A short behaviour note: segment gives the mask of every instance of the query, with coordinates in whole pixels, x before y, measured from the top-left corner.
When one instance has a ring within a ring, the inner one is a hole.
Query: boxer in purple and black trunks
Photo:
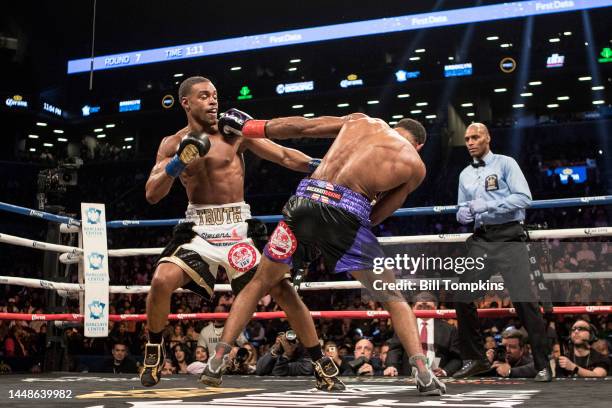
[[[381,274],[373,274],[374,257],[385,256],[370,227],[383,221],[405,202],[407,195],[419,186],[425,175],[425,167],[418,153],[426,138],[426,131],[419,122],[409,119],[402,119],[393,130],[383,120],[370,118],[363,114],[354,114],[344,117],[324,117],[309,119],[298,117],[281,118],[268,121],[255,120],[241,111],[230,109],[219,119],[219,129],[224,134],[255,138],[266,137],[276,139],[307,137],[335,137],[334,142],[311,178],[304,179],[283,209],[283,218],[271,236],[255,276],[236,298],[217,347],[200,379],[207,385],[220,385],[224,367],[232,343],[248,322],[256,307],[257,301],[282,281],[295,256],[300,257],[314,247],[320,250],[328,265],[333,265],[336,272],[349,272],[367,288],[372,288],[375,280],[394,282],[394,272],[388,269]],[[417,329],[415,316],[398,291],[386,291],[383,306],[390,313],[394,327],[417,372],[415,379],[418,390],[425,394],[443,395],[446,386],[439,381],[427,366]],[[285,293],[283,309],[312,359],[319,389],[335,390],[345,388],[336,376],[338,371],[332,360],[322,356],[313,320],[296,292],[292,297]]]

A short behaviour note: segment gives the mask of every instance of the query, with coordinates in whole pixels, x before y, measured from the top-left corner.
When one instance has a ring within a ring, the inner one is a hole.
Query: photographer
[[[521,331],[513,329],[507,329],[502,334],[502,340],[500,345],[494,349],[487,350],[486,355],[492,369],[489,373],[491,375],[497,375],[501,377],[522,378],[532,378],[537,374],[532,357],[527,353],[525,338]]]
[[[336,343],[332,341],[327,341],[323,347],[324,355],[331,358],[339,369],[339,372],[342,373],[346,370],[350,369],[350,367],[347,360],[339,355],[339,351]]]
[[[597,340],[596,329],[593,325],[586,321],[579,319],[572,325],[569,343],[569,351],[558,359],[556,370],[557,376],[597,377],[606,377],[610,369],[608,359],[604,356],[592,348],[592,344]]]
[[[245,343],[241,348],[235,347],[230,354],[230,358],[226,372],[229,374],[233,374],[244,375],[253,374],[256,372],[257,352],[251,343]]]
[[[361,339],[355,344],[354,359],[348,362],[347,367],[342,371],[342,375],[382,375],[383,371],[380,359],[373,357],[373,353],[374,345],[369,339]]]
[[[267,353],[262,356],[256,364],[256,375],[294,376],[303,375],[313,375],[312,361],[308,358],[304,356],[303,348],[299,342],[294,331],[290,330],[284,333],[279,333],[274,344]]]

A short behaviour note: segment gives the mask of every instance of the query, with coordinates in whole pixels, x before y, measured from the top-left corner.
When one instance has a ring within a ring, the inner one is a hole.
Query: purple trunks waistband
[[[305,178],[300,183],[296,191],[296,196],[307,198],[336,207],[346,211],[358,217],[362,224],[368,226],[370,225],[369,217],[371,210],[371,206],[369,200],[364,196],[344,186],[334,184],[323,180]]]

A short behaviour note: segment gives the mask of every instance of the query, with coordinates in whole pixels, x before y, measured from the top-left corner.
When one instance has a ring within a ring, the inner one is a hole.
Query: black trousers
[[[526,245],[522,244],[527,238],[522,225],[516,222],[478,229],[467,241],[468,249],[468,256],[473,258],[484,257],[486,267],[481,271],[467,271],[460,277],[459,282],[475,282],[489,279],[493,273],[501,273],[518,316],[528,333],[534,359],[535,367],[538,371],[549,366],[550,347],[546,334],[546,324],[537,301],[537,291],[530,277],[530,267]],[[473,300],[481,294],[472,294],[472,300],[465,296],[456,298],[455,307],[457,315],[461,354],[463,359],[485,359],[484,341],[480,332],[480,326],[476,307]]]

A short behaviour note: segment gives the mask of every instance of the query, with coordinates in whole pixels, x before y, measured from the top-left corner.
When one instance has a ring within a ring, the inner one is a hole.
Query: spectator
[[[179,343],[172,347],[172,354],[171,356],[173,365],[176,367],[178,374],[188,374],[188,366],[193,362],[193,358],[191,352],[188,347],[183,344]]]
[[[206,366],[208,358],[208,353],[205,347],[200,346],[196,346],[195,353],[195,361],[188,365],[187,370],[189,374],[197,375],[201,374]]]
[[[165,359],[163,367],[161,373],[163,376],[167,376],[171,375],[176,374],[176,366],[174,366],[172,360],[170,359]]]
[[[495,349],[497,346],[494,336],[486,336],[485,339],[485,350]]]
[[[561,350],[559,342],[552,345],[552,353],[551,355],[553,359],[557,360],[561,355]]]
[[[171,335],[169,344],[170,348],[174,348],[177,344],[180,344],[185,342],[186,338],[183,333],[183,328],[181,324],[182,323],[178,323],[174,326],[173,333],[172,335]]]
[[[256,372],[257,358],[257,352],[253,345],[249,343],[245,343],[242,347],[235,347],[230,354],[230,358],[227,371],[230,374],[238,374],[242,375],[253,374]]]
[[[386,342],[381,345],[380,350],[379,357],[381,361],[383,368],[385,368],[390,347],[388,343]]]
[[[417,318],[417,328],[419,332],[424,353],[426,354],[436,376],[451,376],[461,368],[461,362],[457,328],[440,319],[427,319]],[[412,369],[409,363],[409,356],[404,350],[396,334],[389,342],[389,349],[384,376],[411,375]],[[414,310],[437,310],[437,299],[430,292],[421,292],[415,297]]]
[[[114,329],[109,336],[113,344],[119,343],[124,344],[128,347],[128,350],[131,350],[133,346],[132,336],[127,330],[127,322],[120,322],[119,324],[115,325]]]
[[[187,329],[185,337],[185,341],[188,346],[192,349],[196,346],[199,339],[199,333],[197,332],[192,324],[191,324],[187,326]]]
[[[612,368],[612,359],[610,355],[609,349],[609,345],[607,341],[602,339],[599,339],[593,343],[592,348],[595,352],[596,351],[608,359],[608,364],[609,368]]]
[[[343,358],[339,353],[339,349],[336,344],[336,343],[332,341],[328,341],[324,346],[323,350],[325,355],[331,358],[339,369],[340,374],[346,370],[350,369],[347,359]]]
[[[257,362],[259,358],[257,350],[253,344],[247,342],[242,346],[249,352],[249,356],[247,359],[246,363],[250,366],[251,366],[255,367]]]
[[[137,366],[135,361],[128,356],[128,348],[126,344],[120,343],[115,343],[112,349],[112,357],[106,359],[102,366],[101,372],[118,374],[131,373],[137,373]]]
[[[568,352],[559,357],[556,370],[557,376],[597,377],[606,377],[610,368],[609,361],[607,357],[601,354],[592,348],[592,344],[596,338],[596,328],[587,321],[579,318],[572,326],[570,336],[570,346]]]
[[[208,350],[209,355],[214,354],[216,345],[219,341],[224,327],[224,320],[214,320],[202,329],[200,333],[197,345],[204,347]],[[241,346],[247,342],[245,335],[241,333],[236,342],[237,346]],[[216,306],[214,309],[214,313],[226,313],[227,311],[224,306]]]
[[[356,343],[354,353],[354,358],[348,362],[348,366],[342,373],[342,375],[382,375],[382,364],[379,358],[373,357],[373,353],[374,345],[369,339],[361,339]]]
[[[491,364],[491,374],[502,377],[525,378],[532,378],[537,374],[532,357],[527,351],[525,337],[521,331],[513,329],[507,329],[502,334],[502,342],[500,347],[487,350],[486,356]]]
[[[21,325],[13,325],[9,330],[9,332],[4,342],[4,355],[7,357],[29,357],[29,352],[26,340],[26,334],[23,329]]]
[[[576,252],[576,259],[578,263],[587,266],[591,265],[597,261],[595,254],[590,248],[588,242],[582,242],[580,250]]]
[[[234,299],[234,295],[232,293],[228,292],[224,292],[223,295],[221,295],[219,299],[218,306],[223,306],[225,311],[230,309]]]
[[[285,333],[279,333],[273,346],[258,361],[256,367],[256,375],[263,375],[288,376],[309,375],[313,375],[312,361],[308,358],[304,356],[304,351],[295,335],[291,330]]]
[[[247,325],[246,330],[249,340],[253,345],[257,346],[261,345],[265,341],[266,337],[265,329],[264,328],[260,321],[254,320]]]

